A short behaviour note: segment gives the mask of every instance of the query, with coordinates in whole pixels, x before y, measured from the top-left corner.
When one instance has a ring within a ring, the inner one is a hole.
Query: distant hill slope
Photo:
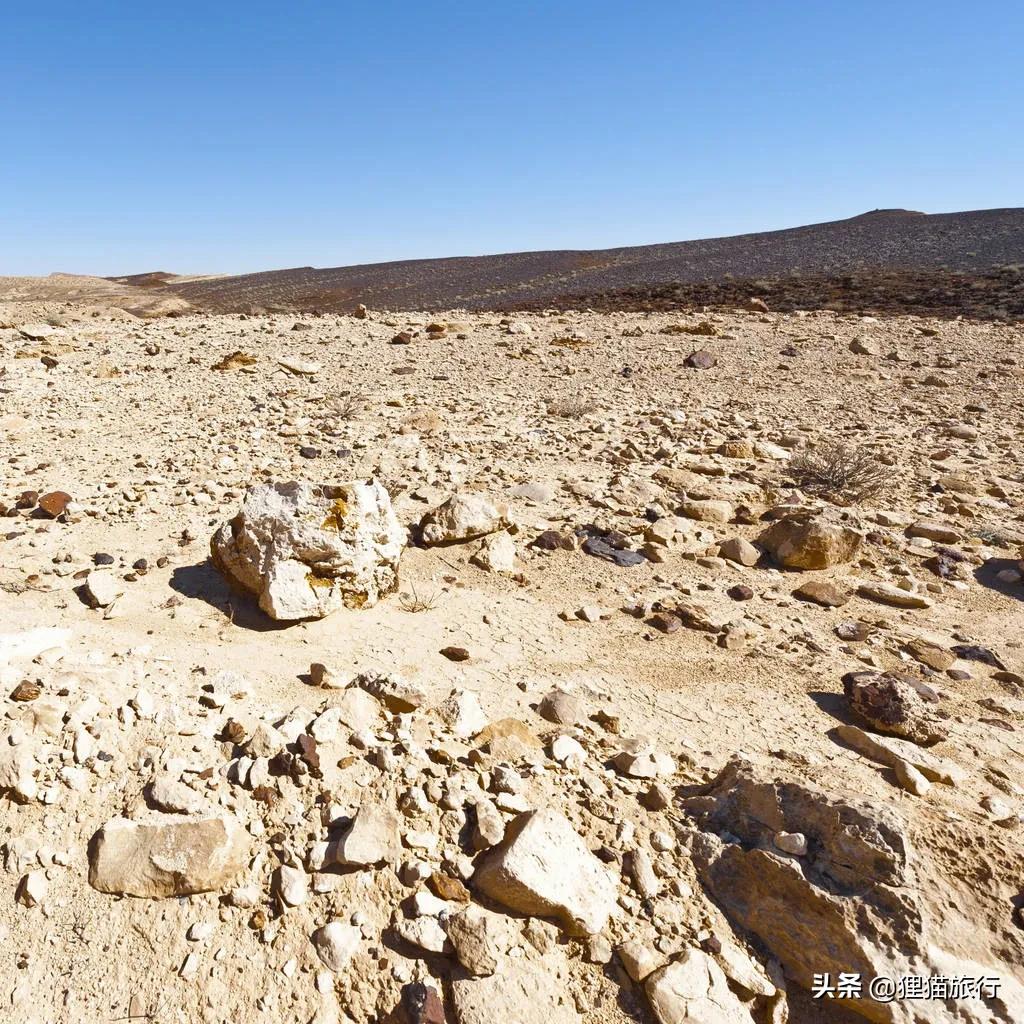
[[[361,302],[370,307],[397,310],[434,310],[461,307],[476,310],[502,310],[594,302],[607,306],[617,295],[641,305],[636,296],[651,292],[664,293],[664,286],[683,285],[690,300],[699,299],[702,285],[749,283],[748,287],[794,277],[831,281],[851,275],[884,273],[887,283],[904,272],[935,274],[975,275],[1024,264],[1024,208],[928,215],[904,210],[880,210],[844,220],[777,231],[710,239],[599,250],[566,250],[404,261],[324,269],[309,267],[177,282],[168,275],[145,275],[148,286],[162,287],[200,308],[224,312],[266,309],[349,311]]]

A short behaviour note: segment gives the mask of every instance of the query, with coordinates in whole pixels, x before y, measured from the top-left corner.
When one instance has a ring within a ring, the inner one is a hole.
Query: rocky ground
[[[7,896],[0,900],[0,1017],[18,1021],[537,1022],[1015,1021],[1024,1019],[1022,544],[1024,540],[1024,329],[1021,325],[811,313],[368,314],[364,317],[203,315],[141,320],[90,295],[88,307],[37,295],[0,307],[0,683],[0,840]],[[886,1003],[867,994],[872,978],[920,978],[931,986]],[[863,991],[814,998],[815,975],[861,974]]]

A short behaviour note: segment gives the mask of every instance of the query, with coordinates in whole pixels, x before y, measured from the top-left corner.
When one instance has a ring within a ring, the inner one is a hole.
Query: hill
[[[772,294],[786,309],[785,294],[795,282],[814,282],[814,287],[797,291],[802,302],[826,305],[852,293],[868,304],[874,290],[899,299],[908,274],[916,291],[938,291],[925,307],[934,311],[948,289],[970,299],[976,277],[982,280],[981,292],[995,313],[1022,313],[1020,267],[1024,265],[1024,208],[927,215],[908,210],[879,210],[844,220],[783,230],[727,237],[599,250],[561,250],[403,261],[321,269],[306,267],[208,279],[168,280],[161,285],[198,308],[224,313],[275,309],[348,312],[358,304],[395,310],[512,310],[551,306],[594,305],[639,308],[673,302],[666,286],[683,286],[685,301],[712,302],[724,285],[726,302],[739,294]]]

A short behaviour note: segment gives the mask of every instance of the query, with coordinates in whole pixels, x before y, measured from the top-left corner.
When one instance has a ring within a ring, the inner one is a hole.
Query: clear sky
[[[173,0],[166,3],[8,0],[0,17],[0,274],[176,272],[225,272],[549,248],[590,248],[732,234],[842,218],[879,207],[899,206],[935,212],[1024,205],[1024,5],[1017,0],[846,0],[731,2],[564,0],[533,2]]]

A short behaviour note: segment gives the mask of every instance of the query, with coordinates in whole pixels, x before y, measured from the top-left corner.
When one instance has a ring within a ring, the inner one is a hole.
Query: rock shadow
[[[243,629],[259,632],[269,632],[283,630],[297,624],[274,621],[261,610],[255,600],[231,587],[208,558],[201,563],[175,568],[169,582],[172,590],[190,600],[201,600],[218,610],[233,624]]]
[[[859,719],[850,711],[845,694],[818,690],[809,692],[810,697],[821,710],[841,724],[848,725],[863,725],[863,721]]]
[[[1008,597],[1024,602],[1024,582],[1012,583],[1004,582],[998,579],[998,574],[1005,570],[1018,570],[1018,560],[1007,558],[990,558],[974,570],[974,576],[981,585],[998,592]]]

